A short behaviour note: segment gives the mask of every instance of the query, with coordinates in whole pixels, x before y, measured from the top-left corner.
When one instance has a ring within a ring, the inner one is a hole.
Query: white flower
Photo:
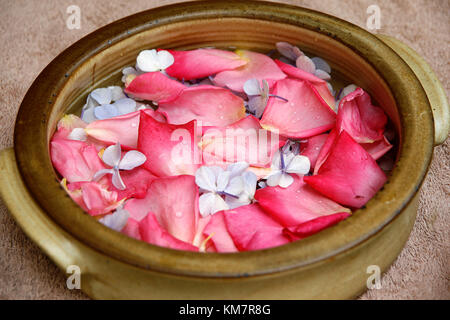
[[[121,147],[119,143],[107,147],[102,155],[102,159],[105,164],[112,167],[111,169],[104,169],[97,171],[92,179],[96,181],[100,179],[106,174],[112,174],[112,182],[115,187],[120,190],[124,190],[126,187],[120,175],[120,170],[131,170],[143,164],[146,160],[146,156],[140,152],[135,150],[128,151],[122,159],[121,154]]]
[[[326,80],[330,80],[331,69],[328,63],[324,60],[318,57],[309,58],[297,47],[285,42],[277,42],[276,45],[278,52],[285,57],[293,61],[295,61],[295,65],[300,69],[312,74],[321,79]]]
[[[111,117],[128,113],[135,111],[136,105],[135,101],[126,97],[121,87],[117,86],[111,86],[104,88],[98,88],[92,91],[88,96],[86,103],[83,108],[81,117],[83,121],[90,123],[96,120],[111,118]],[[129,106],[134,105],[134,109]]]
[[[299,174],[303,175],[308,173],[310,169],[310,161],[308,157],[300,155],[296,155],[288,149],[283,149],[278,151],[274,154],[271,167],[271,173],[265,177],[267,179],[266,182],[268,186],[279,186],[283,188],[287,188],[295,181],[291,174]]]
[[[138,56],[136,65],[137,69],[146,72],[151,72],[162,71],[171,66],[174,62],[174,58],[172,54],[165,50],[156,51],[155,48],[151,50],[145,50],[140,52]]]
[[[249,165],[243,161],[229,165],[225,171],[222,167],[210,166],[212,167],[204,166],[200,167],[196,172],[195,177],[196,184],[200,187],[200,191],[202,194],[199,199],[199,206],[200,214],[204,217],[220,211],[251,203],[256,189],[256,175],[250,172],[245,172]]]
[[[124,228],[127,223],[128,219],[130,215],[128,211],[124,209],[120,208],[118,208],[111,214],[109,214],[105,216],[98,220],[99,222],[108,227],[119,232]]]
[[[267,105],[269,97],[273,97],[278,98],[288,103],[288,100],[279,96],[275,95],[269,93],[269,84],[264,78],[261,82],[261,86],[257,79],[248,79],[244,84],[243,89],[249,98],[248,103],[248,110],[258,118],[261,117]]]

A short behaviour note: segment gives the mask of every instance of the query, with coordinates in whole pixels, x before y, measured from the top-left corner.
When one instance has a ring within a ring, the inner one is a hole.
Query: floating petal
[[[138,150],[146,156],[147,160],[143,166],[154,174],[160,177],[187,174],[194,175],[199,165],[199,161],[195,158],[198,157],[197,136],[195,127],[196,125],[195,120],[183,125],[177,125],[161,123],[157,121],[151,116],[141,111],[138,142]]]
[[[273,94],[286,98],[288,102],[272,97],[271,97],[260,122],[263,127],[268,130],[277,130],[279,134],[291,138],[305,138],[322,133],[334,127],[335,123],[335,113],[327,106],[322,103],[315,92],[309,82],[295,79],[285,79],[277,82],[273,90]]]
[[[305,183],[303,181],[301,177],[296,176],[293,183],[288,188],[276,187],[267,187],[257,190],[255,194],[255,198],[260,206],[275,219],[281,224],[286,227],[295,226],[313,219],[323,216],[341,212],[350,213],[350,210],[325,197]]]
[[[195,183],[194,176],[181,175],[173,177],[155,179],[151,184],[147,192],[147,196],[142,199],[130,199],[123,208],[130,212],[130,216],[137,221],[141,221],[150,212],[154,213],[160,225],[165,229],[173,236],[180,240],[190,243],[194,240],[197,227],[197,222],[199,218],[198,205],[198,188]]]
[[[237,50],[236,53],[244,60],[248,61],[246,65],[234,70],[220,72],[215,76],[214,81],[218,86],[227,87],[238,92],[243,92],[243,87],[246,81],[250,79],[256,79],[259,81],[266,80],[270,84],[278,80],[286,78],[286,76],[274,62],[271,58],[263,54],[244,50]]]
[[[382,109],[372,105],[370,97],[363,89],[359,88],[347,95],[341,100],[336,121],[336,125],[340,132],[344,129],[357,143],[371,143],[383,139],[383,134],[385,126],[387,122],[387,117]]]
[[[91,181],[95,173],[100,170],[105,169],[105,167],[98,155],[98,153],[94,145],[82,141],[62,139],[53,139],[50,144],[50,154],[53,165],[60,174],[67,179],[68,182]]]
[[[226,70],[232,70],[244,65],[248,62],[235,53],[228,51],[216,49],[195,49],[197,50],[183,51],[168,50],[174,56],[174,64],[165,70],[169,76],[182,80],[189,80],[198,79],[210,76]]]
[[[283,230],[284,235],[291,239],[291,241],[295,241],[303,239],[321,231],[338,223],[351,215],[347,212],[342,212],[333,214],[319,217],[300,224],[296,226],[290,227]]]
[[[358,209],[368,202],[383,185],[386,181],[386,176],[369,153],[366,152],[363,147],[353,140],[347,132],[344,130],[336,140],[329,153],[328,156],[318,170],[317,175],[304,177],[304,181],[319,192],[341,204],[350,206]]]
[[[145,73],[138,76],[133,79],[126,88],[125,93],[130,94],[134,97],[146,100],[149,100],[158,102],[163,100],[172,99],[179,95],[185,87],[184,85],[177,81],[169,78],[165,75],[160,72],[148,72],[150,73]]]
[[[279,246],[288,243],[289,239],[282,234],[283,227],[262,210],[257,204],[252,204],[250,205],[242,206],[235,209],[229,210],[223,212],[225,222],[229,233],[239,251],[258,250]]]
[[[245,117],[245,109],[243,100],[227,89],[206,85],[190,87],[184,90],[174,99],[164,102],[160,102],[158,110],[166,115],[169,123],[174,124],[183,124],[193,120],[202,121],[202,125],[209,126],[225,126],[233,123]]]
[[[224,218],[223,212],[218,212],[212,216],[205,228],[204,227],[203,233],[207,236],[211,236],[211,241],[212,241],[217,252],[237,252],[238,250],[235,245],[227,229],[226,224]]]
[[[335,99],[330,90],[327,84],[327,82],[319,78],[314,75],[295,67],[277,60],[274,61],[280,69],[286,74],[290,77],[309,82],[315,90],[315,92],[318,96],[322,103],[329,106],[329,108],[335,111],[336,109],[336,104]]]
[[[198,248],[188,243],[178,239],[170,234],[165,228],[160,225],[156,216],[151,212],[149,212],[145,219],[142,220],[139,224],[139,229],[142,240],[148,243],[159,246],[179,250],[198,251]]]

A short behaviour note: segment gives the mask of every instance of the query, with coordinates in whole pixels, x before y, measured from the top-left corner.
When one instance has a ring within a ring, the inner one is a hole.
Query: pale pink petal
[[[74,129],[82,129],[86,127],[87,123],[85,122],[77,116],[72,114],[68,114],[70,115],[64,115],[64,117],[60,119],[57,125],[57,130],[54,135],[52,139],[64,138],[68,139],[68,137]]]
[[[372,143],[362,143],[361,146],[375,159],[373,160],[377,160],[380,158],[390,150],[393,146],[386,138],[387,137],[383,136],[383,139],[376,141]]]
[[[183,124],[193,120],[202,121],[202,125],[209,126],[225,126],[237,121],[245,117],[245,109],[243,100],[227,89],[206,85],[191,87],[184,90],[174,99],[166,101],[160,102],[158,110],[166,115],[169,123],[174,124]]]
[[[139,222],[131,218],[129,218],[126,225],[122,230],[121,233],[138,240],[141,240],[141,236],[139,230]]]
[[[145,219],[141,220],[139,224],[139,229],[142,240],[148,243],[159,246],[179,250],[198,251],[198,248],[188,243],[178,239],[170,234],[167,230],[162,227],[158,221],[157,217],[151,212],[149,212]]]
[[[68,182],[91,181],[95,173],[98,171],[106,168],[101,160],[95,147],[91,144],[82,141],[61,139],[53,139],[50,144],[50,154],[53,165],[60,174],[67,179]]]
[[[285,78],[286,76],[274,62],[271,58],[263,54],[244,50],[237,50],[236,53],[243,59],[247,61],[247,64],[237,69],[229,71],[224,71],[219,73],[215,76],[214,81],[218,86],[227,87],[238,92],[243,92],[243,87],[246,81],[250,79],[256,79],[259,81],[265,80],[272,84],[276,81]]]
[[[106,187],[96,182],[75,182],[67,185],[67,189],[72,198],[81,208],[92,216],[102,215],[108,213],[117,208],[123,203],[118,197],[117,192],[107,190]],[[81,190],[81,198],[80,194],[77,190]]]
[[[288,100],[287,102],[277,98],[271,97],[260,122],[265,129],[279,132],[279,134],[290,138],[305,138],[319,134],[329,130],[334,127],[335,121],[335,113],[327,106],[322,103],[309,82],[293,79],[285,79],[277,82],[272,93]]]
[[[154,213],[160,225],[165,229],[173,236],[185,242],[192,243],[196,233],[199,216],[198,207],[198,188],[195,183],[195,178],[192,176],[181,175],[173,177],[155,179],[149,186],[146,197],[142,199],[131,199],[125,204],[124,209],[128,211],[133,219],[140,221],[150,212]]]
[[[328,88],[327,82],[319,78],[312,74],[290,65],[282,62],[276,59],[275,62],[280,69],[286,74],[290,77],[309,82],[313,88],[319,99],[324,104],[328,105],[330,109],[335,110],[336,106],[335,98]]]
[[[263,167],[269,167],[274,153],[285,143],[286,139],[273,132],[269,132],[261,127],[258,119],[252,116],[247,116],[241,120],[225,128],[211,128],[204,133],[201,144],[203,159],[203,163],[210,165],[219,164],[222,162],[231,163],[244,161],[252,166]]]
[[[210,236],[215,248],[219,252],[236,252],[238,251],[227,229],[222,211],[212,215],[203,232],[206,236]]]
[[[94,121],[87,126],[85,130],[88,136],[108,144],[113,144],[120,143],[123,148],[136,148],[138,132],[140,110],[132,113],[108,119]]]

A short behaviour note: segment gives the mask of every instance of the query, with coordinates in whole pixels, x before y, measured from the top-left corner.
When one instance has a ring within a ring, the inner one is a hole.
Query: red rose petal
[[[330,151],[326,159],[318,170],[317,175],[304,177],[304,181],[319,192],[341,204],[357,208],[361,207],[370,200],[386,181],[386,176],[369,153],[366,152],[363,147],[353,140],[347,132],[343,131],[337,139]]]
[[[285,228],[283,231],[284,235],[291,239],[291,241],[296,241],[308,237],[325,229],[334,225],[351,215],[347,212],[342,212],[333,214],[319,217],[300,224],[296,226]]]
[[[182,79],[187,80],[197,79],[207,77],[226,70],[231,70],[245,65],[248,62],[233,52],[216,49],[198,49],[196,50],[185,51],[167,50],[174,56],[174,62],[170,67],[165,70],[169,76],[182,80]]]

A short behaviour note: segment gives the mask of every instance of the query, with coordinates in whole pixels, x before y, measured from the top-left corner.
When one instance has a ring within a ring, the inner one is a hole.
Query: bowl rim
[[[423,88],[411,69],[394,51],[374,35],[355,25],[335,17],[312,10],[279,3],[236,0],[213,0],[205,2],[187,2],[150,9],[116,21],[89,34],[62,52],[41,72],[27,92],[19,109],[14,130],[14,148],[19,170],[28,190],[38,204],[57,224],[84,243],[106,255],[135,266],[166,273],[204,277],[244,277],[269,274],[296,268],[307,268],[313,264],[322,263],[368,240],[389,224],[407,206],[422,184],[431,160],[433,145],[434,129],[430,106]],[[249,18],[284,23],[312,30],[337,40],[358,53],[381,75],[391,90],[400,112],[402,142],[400,146],[397,165],[385,186],[361,209],[348,219],[311,237],[279,247],[256,251],[235,253],[197,253],[168,249],[141,242],[109,229],[95,221],[73,202],[61,187],[51,166],[47,141],[47,127],[52,107],[60,89],[82,63],[111,45],[144,30],[171,23],[208,18]],[[371,221],[364,217],[370,215]]]

